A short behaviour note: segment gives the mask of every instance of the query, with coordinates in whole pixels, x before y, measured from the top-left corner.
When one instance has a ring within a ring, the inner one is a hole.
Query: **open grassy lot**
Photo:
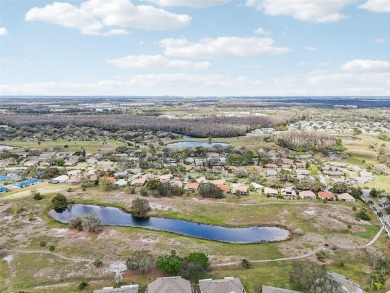
[[[18,141],[14,140],[2,141],[1,144],[15,147],[25,149],[23,148],[27,148],[33,150],[40,150],[47,149],[51,151],[55,147],[62,147],[66,151],[74,152],[79,151],[83,148],[85,149],[87,153],[95,153],[101,150],[102,151],[114,150],[118,146],[126,145],[122,142],[114,140],[100,141],[70,141],[63,139],[58,139],[54,141],[44,141],[39,144],[35,141],[31,142]],[[65,144],[69,147],[64,148]]]
[[[363,206],[362,202],[325,204],[317,202],[274,200],[253,194],[241,200],[231,196],[221,201],[213,200],[205,200],[192,196],[185,196],[177,198],[148,198],[154,208],[152,214],[159,216],[167,216],[207,223],[236,226],[241,225],[280,224],[292,230],[302,230],[302,236],[295,235],[292,240],[276,243],[243,245],[222,243],[198,239],[162,232],[151,231],[138,228],[116,227],[106,227],[102,233],[98,235],[70,230],[66,226],[49,218],[46,212],[50,205],[51,196],[61,189],[66,190],[67,185],[47,185],[43,183],[41,187],[37,185],[37,189],[47,196],[41,201],[35,201],[28,195],[18,196],[17,192],[10,198],[1,198],[0,213],[0,244],[12,249],[33,250],[48,250],[39,246],[40,241],[45,240],[48,245],[55,245],[55,251],[67,257],[96,259],[101,257],[105,264],[103,268],[98,269],[87,263],[76,263],[59,259],[51,255],[31,254],[14,255],[12,261],[0,260],[0,286],[2,292],[14,292],[18,290],[27,290],[33,292],[77,292],[77,285],[83,280],[87,280],[90,284],[84,292],[90,292],[99,287],[113,285],[113,273],[110,266],[118,262],[122,262],[135,250],[146,249],[157,255],[166,254],[173,249],[182,255],[195,251],[202,251],[208,254],[213,264],[221,264],[239,261],[243,258],[255,260],[297,256],[306,254],[325,243],[342,247],[352,247],[365,244],[380,230],[375,216],[370,223],[356,221],[352,207],[356,206],[358,210]],[[244,270],[238,266],[213,268],[207,277],[239,276],[249,292],[258,292],[261,285],[265,284],[288,288],[292,261],[256,264],[251,270]],[[366,250],[340,250],[327,252],[327,264],[331,270],[337,271],[362,284],[369,279],[370,269],[369,254],[378,252],[389,255],[388,240],[382,235],[373,247]],[[129,209],[132,200],[138,196],[123,190],[106,192],[95,187],[83,192],[77,187],[71,192],[62,191],[68,198],[78,201],[92,202],[119,206]],[[124,283],[136,282],[144,285],[162,274],[154,271],[150,274],[142,275],[126,272]],[[340,258],[344,260],[345,267],[339,267]]]

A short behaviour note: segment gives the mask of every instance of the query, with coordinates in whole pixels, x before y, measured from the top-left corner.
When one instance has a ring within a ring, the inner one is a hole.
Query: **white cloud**
[[[376,60],[354,60],[344,63],[346,64],[341,65],[341,69],[345,71],[354,72],[390,72],[390,62],[386,61]]]
[[[29,10],[24,18],[28,21],[41,21],[77,29],[83,34],[88,35],[115,35],[128,33],[123,28],[127,27],[152,30],[160,30],[180,28],[186,25],[191,21],[191,17],[187,15],[171,13],[165,10],[148,5],[134,5],[128,0],[112,0],[108,1],[102,0],[88,0],[77,6],[67,3],[54,2],[42,8],[36,7]]]
[[[360,7],[360,8],[375,12],[390,12],[390,1],[388,0],[369,0],[358,7]]]
[[[290,16],[296,19],[304,21],[321,22],[319,23],[328,22],[333,22],[345,18],[345,15],[341,12],[344,7],[348,5],[356,2],[356,0],[281,0],[247,0],[246,5],[259,10],[263,10],[266,14],[274,16]]]
[[[259,34],[267,36],[271,34],[270,32],[265,30],[264,28],[260,27],[257,29],[256,29],[254,33],[257,34]]]
[[[187,7],[198,8],[202,8],[214,6],[227,4],[231,0],[143,0],[151,3],[157,5],[164,7],[177,6]]]
[[[260,82],[256,80],[250,80],[244,77],[231,77],[223,75],[203,75],[181,74],[147,74],[145,75],[135,75],[128,78],[122,79],[100,81],[95,83],[76,83],[62,82],[15,84],[6,84],[0,85],[0,91],[2,95],[103,95],[192,95],[230,95],[244,95],[250,92],[249,87],[253,91],[260,87]]]
[[[8,35],[8,32],[6,28],[4,27],[0,27],[0,36],[4,36]]]
[[[122,58],[113,59],[106,61],[110,64],[122,69],[131,68],[143,69],[158,70],[166,69],[183,70],[195,70],[208,68],[210,64],[207,62],[195,62],[179,60],[171,60],[164,56],[160,55],[130,55]]]
[[[379,38],[375,38],[374,41],[379,44],[383,44],[386,43],[386,39],[385,38],[377,37]]]
[[[308,51],[316,51],[316,48],[312,46],[305,46],[304,49]]]
[[[274,47],[274,41],[270,38],[264,38],[246,37],[242,38],[238,37],[220,37],[213,39],[203,39],[197,43],[192,43],[185,39],[164,39],[159,43],[164,49],[164,54],[171,56],[203,58],[214,57],[239,56],[246,56],[268,54],[282,54],[288,52],[289,49],[281,47]]]

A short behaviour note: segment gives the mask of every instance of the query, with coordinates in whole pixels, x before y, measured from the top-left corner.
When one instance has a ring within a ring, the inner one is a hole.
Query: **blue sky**
[[[221,96],[244,95],[254,96],[299,95],[390,95],[390,0],[86,0],[42,1],[28,0],[0,0],[0,56],[1,62],[0,95],[170,95],[203,96],[216,95]]]

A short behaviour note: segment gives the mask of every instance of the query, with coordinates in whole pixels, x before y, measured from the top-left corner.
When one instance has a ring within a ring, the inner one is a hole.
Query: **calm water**
[[[54,210],[50,210],[49,213],[53,218],[63,223],[67,223],[72,218],[76,216],[83,216],[93,212],[98,215],[104,225],[119,226],[125,226],[138,227],[175,233],[192,237],[224,242],[237,243],[255,243],[285,240],[289,238],[289,230],[277,227],[264,227],[232,228],[196,223],[183,220],[171,219],[152,217],[142,219],[134,217],[130,214],[114,207],[102,207],[91,205],[76,204],[68,207],[68,209],[62,212],[57,212]]]
[[[211,143],[205,142],[187,141],[180,141],[182,142],[177,142],[166,145],[169,147],[199,147],[197,146],[206,147],[212,147],[216,145],[227,146],[230,144],[226,143],[219,142]]]

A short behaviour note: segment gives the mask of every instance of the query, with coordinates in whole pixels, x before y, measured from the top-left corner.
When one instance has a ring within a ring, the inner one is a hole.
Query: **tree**
[[[327,275],[325,277],[315,280],[309,287],[305,292],[310,293],[331,293],[329,292],[336,293],[343,293],[345,292],[337,281],[333,280],[332,278]]]
[[[306,262],[297,262],[293,264],[292,270],[290,276],[290,280],[293,285],[299,290],[305,291],[305,292],[309,290],[310,286],[318,280],[326,277],[326,268],[315,263],[304,261]]]
[[[67,207],[69,203],[67,199],[63,194],[59,193],[57,195],[53,197],[52,201],[52,205],[54,209],[59,210],[67,208]]]
[[[242,259],[241,264],[241,266],[245,269],[249,269],[253,266],[252,265],[249,260],[245,259]]]
[[[195,253],[190,253],[188,256],[183,259],[182,265],[179,273],[182,277],[190,279],[195,279],[204,274],[209,268],[209,260],[206,254],[199,252],[193,252]]]
[[[183,259],[177,255],[175,250],[172,250],[170,255],[162,256],[158,257],[156,264],[156,267],[161,271],[165,273],[177,275],[179,272],[182,266]]]
[[[132,214],[137,217],[144,217],[148,214],[146,213],[151,210],[149,203],[149,202],[147,199],[137,198],[132,201],[132,205],[131,210],[132,208]]]
[[[144,273],[150,270],[153,265],[153,256],[148,252],[150,251],[143,250],[139,250],[141,251],[137,251],[133,252],[132,256],[126,261],[126,265],[129,270],[135,270],[139,272]]]
[[[88,283],[84,281],[83,281],[79,284],[78,288],[81,290],[85,289],[88,285]]]
[[[201,185],[200,183],[199,189],[198,191],[201,196],[211,198],[215,198],[219,199],[224,197],[223,192],[215,185],[211,183],[202,183]]]
[[[384,192],[384,190],[377,190],[376,188],[372,188],[369,193],[370,196],[375,197],[381,196]]]
[[[372,219],[370,217],[364,209],[363,209],[359,211],[356,216],[357,218],[362,220],[369,221]]]
[[[97,214],[93,213],[91,213],[84,216],[81,221],[82,223],[83,230],[88,232],[99,233],[102,229],[101,225],[102,227],[101,221]]]

